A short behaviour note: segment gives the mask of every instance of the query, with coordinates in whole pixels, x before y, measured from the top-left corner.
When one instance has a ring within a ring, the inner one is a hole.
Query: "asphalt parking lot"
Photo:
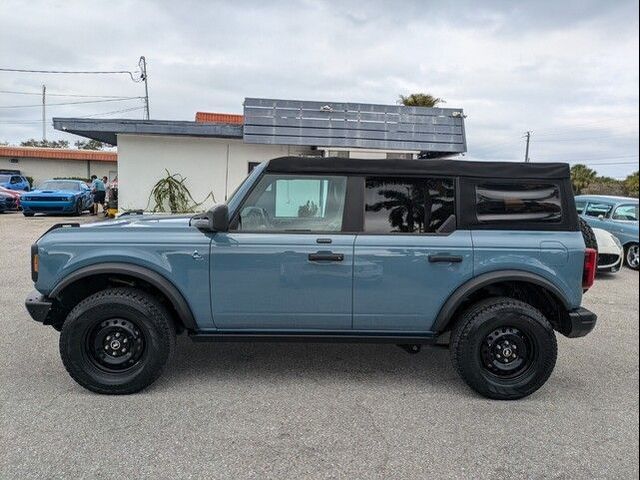
[[[29,245],[51,224],[71,219],[39,217],[27,219],[15,214],[0,214],[0,312],[0,478],[420,478],[638,478],[638,274],[625,268],[617,275],[601,277],[585,298],[585,306],[599,314],[597,329],[584,339],[570,340],[559,335],[559,356],[555,372],[545,386],[531,397],[515,402],[499,402],[483,399],[467,388],[452,369],[446,349],[424,349],[419,355],[409,355],[397,347],[383,345],[195,344],[186,338],[179,338],[177,354],[161,379],[142,394],[114,397],[91,394],[71,380],[58,357],[58,332],[30,321],[22,301],[32,287],[29,272]],[[83,216],[80,221],[92,221],[95,217]]]

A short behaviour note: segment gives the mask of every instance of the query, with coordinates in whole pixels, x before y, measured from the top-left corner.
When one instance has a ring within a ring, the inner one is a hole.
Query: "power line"
[[[42,70],[22,69],[4,68],[0,68],[0,71],[4,72],[23,73],[55,74],[80,74],[84,75],[89,74],[91,75],[96,74],[100,75],[105,74],[126,74],[130,76],[131,80],[137,83],[141,82],[144,78],[135,78],[133,72],[126,70],[104,71],[85,71],[77,70],[73,71],[67,70]]]
[[[145,97],[129,97],[127,98],[122,98],[106,99],[86,101],[69,102],[53,103],[47,105],[50,106],[56,106],[71,105],[88,104],[103,103],[110,102],[127,101],[135,99],[141,99]],[[5,109],[24,108],[41,107],[41,104],[34,104],[32,105],[18,105],[4,106],[0,106],[0,108]]]
[[[83,115],[76,118],[87,118],[96,117],[128,112],[137,111],[145,109],[145,106],[139,106],[137,107],[117,110],[92,114],[88,115]],[[42,123],[42,120],[28,119],[30,120],[10,121],[4,121],[0,120],[0,124],[16,125],[25,124],[38,124]],[[52,116],[46,119],[48,120],[52,120]]]
[[[126,96],[104,95],[96,95],[74,94],[61,94],[47,93],[47,96],[63,97],[86,98],[119,98],[117,99],[125,98],[144,98],[139,96]],[[35,92],[13,91],[8,91],[0,90],[0,94],[30,95],[33,96],[40,96],[42,92]]]

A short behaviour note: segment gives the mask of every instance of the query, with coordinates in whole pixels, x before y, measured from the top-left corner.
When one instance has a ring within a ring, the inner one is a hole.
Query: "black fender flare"
[[[439,311],[433,326],[432,331],[439,333],[443,332],[446,328],[451,320],[454,313],[463,302],[466,297],[480,289],[495,283],[501,283],[507,281],[516,281],[533,284],[544,288],[561,302],[565,309],[569,310],[569,305],[566,298],[561,290],[550,281],[539,275],[525,271],[513,270],[502,270],[485,273],[471,279],[458,288],[448,299]]]
[[[62,279],[51,291],[48,296],[51,298],[56,298],[63,292],[65,288],[81,279],[90,277],[95,275],[114,274],[121,274],[130,276],[144,281],[155,287],[166,296],[176,311],[185,328],[189,330],[197,330],[197,325],[194,317],[189,305],[177,288],[164,276],[154,270],[134,264],[114,262],[107,262],[86,266],[74,271]]]

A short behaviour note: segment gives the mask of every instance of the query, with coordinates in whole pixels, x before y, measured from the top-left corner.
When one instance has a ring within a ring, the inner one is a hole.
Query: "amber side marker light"
[[[39,267],[39,259],[37,243],[31,246],[31,276],[33,281],[36,282],[38,277]]]

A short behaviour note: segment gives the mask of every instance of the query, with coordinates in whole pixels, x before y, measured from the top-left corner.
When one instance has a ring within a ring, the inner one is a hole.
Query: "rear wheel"
[[[173,352],[175,345],[175,329],[168,312],[156,298],[145,292],[131,288],[112,288],[94,294],[79,303],[71,312],[63,324],[60,339],[60,352],[65,367],[73,379],[85,388],[98,393],[111,394],[127,394],[136,392],[150,385],[158,378]]]
[[[625,247],[625,262],[627,266],[638,271],[640,263],[639,248],[638,244],[631,244]]]
[[[486,300],[475,304],[463,314],[452,333],[450,349],[453,365],[466,383],[481,395],[494,399],[507,400],[518,399],[531,394],[541,387],[549,377],[555,365],[557,354],[557,345],[554,331],[551,325],[541,313],[530,305],[510,298],[500,297]]]

